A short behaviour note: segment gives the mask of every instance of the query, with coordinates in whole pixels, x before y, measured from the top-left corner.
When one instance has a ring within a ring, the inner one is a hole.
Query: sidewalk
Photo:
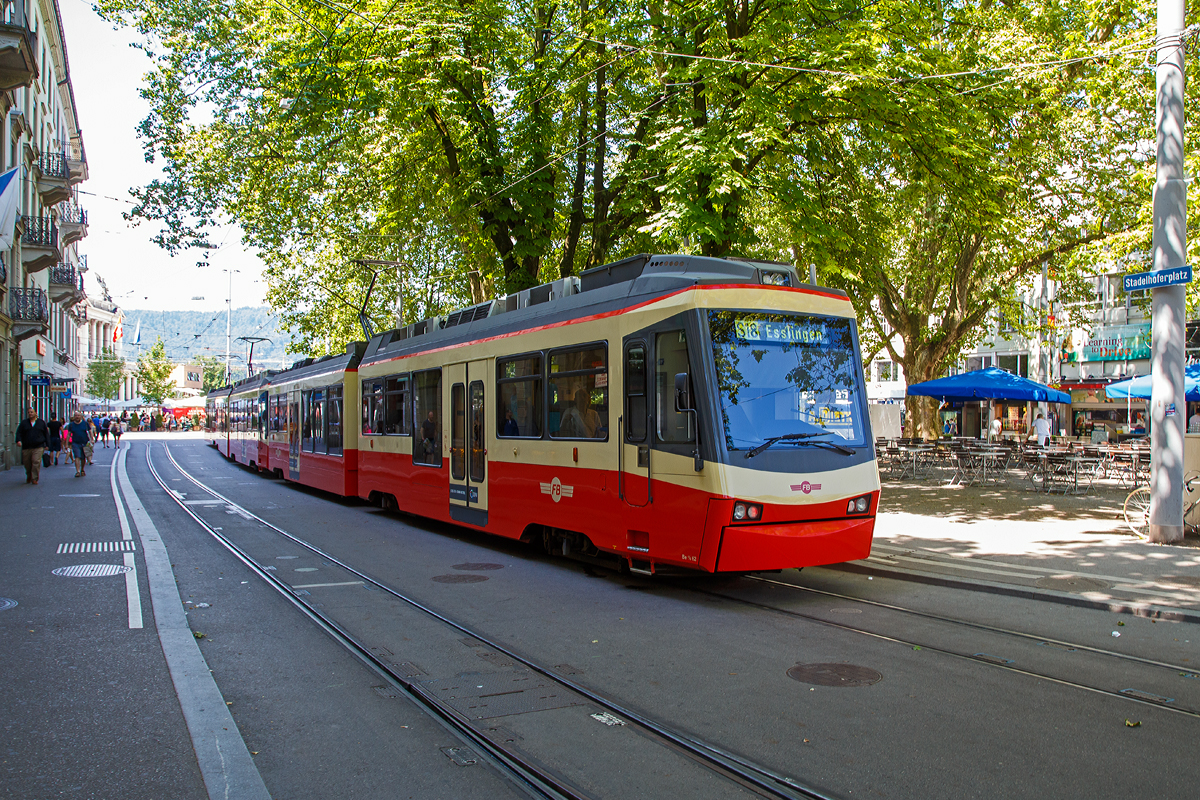
[[[1102,488],[1093,496],[1040,495],[1014,479],[1004,483],[980,487],[949,487],[933,483],[884,482],[871,558],[851,564],[849,568],[891,574],[902,572],[909,578],[934,583],[967,583],[984,590],[1154,616],[1200,621],[1200,539],[1188,537],[1178,545],[1154,545],[1133,535],[1124,525],[1122,509],[1127,490]]]

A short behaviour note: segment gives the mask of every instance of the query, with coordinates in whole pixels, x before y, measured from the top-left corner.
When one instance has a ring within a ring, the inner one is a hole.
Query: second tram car
[[[683,255],[642,255],[379,336],[319,362],[303,363],[271,377],[265,393],[269,467],[291,480],[506,537],[540,541],[555,552],[652,573],[676,570],[741,573],[864,559],[870,552],[879,487],[853,308],[844,292],[803,284],[789,265]],[[222,425],[222,395],[210,394],[210,421]],[[285,428],[290,446],[286,471],[276,436]],[[302,460],[307,452],[313,466],[307,480]]]

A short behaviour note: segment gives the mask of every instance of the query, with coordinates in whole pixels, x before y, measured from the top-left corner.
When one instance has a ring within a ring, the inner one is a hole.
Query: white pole
[[[1152,331],[1151,470],[1150,542],[1168,543],[1183,540],[1183,461],[1185,424],[1184,359],[1185,335],[1185,285],[1175,285],[1152,289]],[[1157,122],[1157,176],[1153,198],[1153,268],[1156,272],[1186,265],[1186,193],[1184,155],[1184,48],[1185,0],[1159,0],[1157,24],[1156,110]]]
[[[232,296],[232,270],[227,270],[229,278],[229,294],[227,302],[227,329],[226,368],[226,384],[231,383],[230,361],[231,345],[231,318]]]

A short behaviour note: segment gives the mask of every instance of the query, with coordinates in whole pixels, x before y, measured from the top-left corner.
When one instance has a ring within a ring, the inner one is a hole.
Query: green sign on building
[[[1124,325],[1098,328],[1095,333],[1085,343],[1083,349],[1083,361],[1118,361],[1147,359],[1151,358],[1151,326],[1147,323],[1138,325]]]

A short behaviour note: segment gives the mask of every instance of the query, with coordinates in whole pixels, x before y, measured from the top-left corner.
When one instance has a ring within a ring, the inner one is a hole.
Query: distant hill
[[[161,335],[169,359],[176,361],[186,361],[201,355],[224,359],[226,348],[226,313],[222,311],[195,312],[125,309],[123,352],[126,359],[135,360],[140,350],[135,342],[140,322],[141,352],[147,351]],[[233,360],[239,367],[247,356],[248,344],[236,339],[240,336],[266,337],[271,340],[256,343],[253,355],[256,368],[276,368],[293,363],[300,356],[284,353],[291,336],[278,328],[278,319],[265,306],[234,309],[229,320],[232,340],[231,353],[237,357]]]

